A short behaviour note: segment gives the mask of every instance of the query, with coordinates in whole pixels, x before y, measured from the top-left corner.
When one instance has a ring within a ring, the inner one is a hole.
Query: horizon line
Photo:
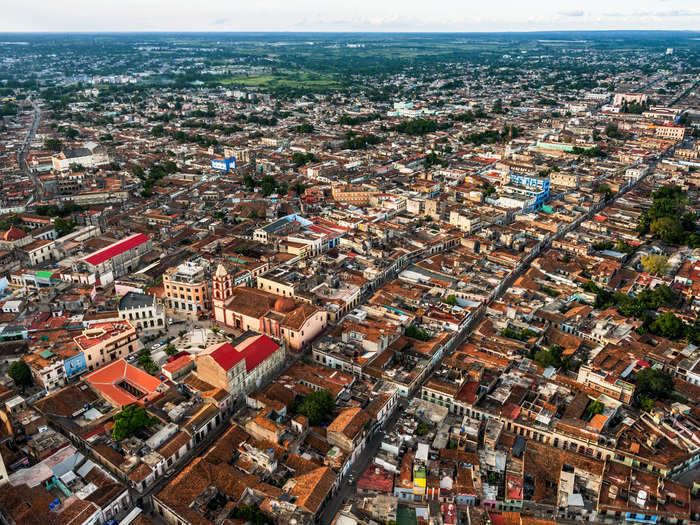
[[[0,35],[36,35],[40,34],[59,35],[89,35],[112,34],[240,34],[418,34],[441,35],[486,34],[525,34],[548,33],[677,33],[696,33],[700,34],[700,30],[686,29],[545,29],[522,30],[460,31],[436,31],[400,30],[338,30],[334,31],[326,30],[234,30],[227,31],[207,30],[177,30],[116,30],[80,31],[0,31]]]

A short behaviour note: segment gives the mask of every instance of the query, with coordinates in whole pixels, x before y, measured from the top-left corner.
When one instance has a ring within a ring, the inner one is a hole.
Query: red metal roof
[[[227,371],[229,370],[243,359],[243,355],[238,352],[230,343],[223,343],[209,354],[216,362],[222,368]]]
[[[254,338],[250,338],[239,345],[238,350],[243,353],[246,360],[246,371],[249,372],[257,367],[262,362],[280,348],[276,342],[266,335],[261,335]],[[241,348],[244,344],[245,348]]]
[[[145,234],[134,234],[97,251],[84,259],[88,264],[97,265],[138,246],[150,240]]]
[[[253,370],[262,362],[279,349],[279,345],[273,340],[266,335],[259,335],[248,338],[235,347],[228,343],[224,343],[210,353],[211,357],[225,370],[229,370],[243,359],[245,359],[246,365],[246,372]]]

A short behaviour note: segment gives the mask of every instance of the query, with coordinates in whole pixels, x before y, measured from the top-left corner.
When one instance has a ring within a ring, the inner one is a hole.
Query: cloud
[[[625,13],[621,12],[606,12],[602,13],[602,16],[609,17],[639,17],[637,18],[646,17],[667,18],[690,17],[695,17],[700,16],[700,11],[682,10],[675,9],[677,10],[655,11],[637,11]]]
[[[583,10],[570,10],[566,11],[559,11],[558,14],[562,16],[571,17],[581,17],[585,14]]]
[[[224,18],[220,18],[212,22],[212,25],[224,25],[230,22],[231,20],[230,18],[226,17]]]

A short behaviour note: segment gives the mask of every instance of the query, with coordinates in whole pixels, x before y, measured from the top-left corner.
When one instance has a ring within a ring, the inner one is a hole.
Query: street
[[[326,504],[319,518],[320,523],[324,524],[330,524],[343,505],[347,498],[354,493],[355,483],[348,483],[348,478],[351,474],[356,481],[370,464],[377,453],[380,447],[387,430],[393,428],[400,414],[404,407],[400,401],[399,401],[392,414],[370,439],[364,450],[360,455],[358,460],[349,469],[340,484],[336,492]]]

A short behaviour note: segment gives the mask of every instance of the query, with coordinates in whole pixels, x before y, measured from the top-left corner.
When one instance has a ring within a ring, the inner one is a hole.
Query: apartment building
[[[141,349],[141,344],[136,333],[136,329],[127,321],[109,321],[95,323],[84,329],[80,335],[74,338],[75,345],[83,352],[88,370],[93,370]]]
[[[165,315],[165,311],[162,305],[158,304],[154,296],[130,291],[120,299],[118,310],[119,316],[122,320],[127,320],[138,329],[146,331],[153,330],[161,330],[166,326]]]
[[[284,361],[285,353],[284,346],[278,344],[267,335],[247,332],[231,343],[222,343],[211,346],[200,353],[196,359],[198,377],[212,385],[225,390],[235,397],[246,394],[258,386],[281,367]]]
[[[169,269],[163,275],[163,283],[165,294],[165,303],[166,309],[169,314],[181,317],[197,318],[210,309],[210,289],[204,267],[188,262]]]

